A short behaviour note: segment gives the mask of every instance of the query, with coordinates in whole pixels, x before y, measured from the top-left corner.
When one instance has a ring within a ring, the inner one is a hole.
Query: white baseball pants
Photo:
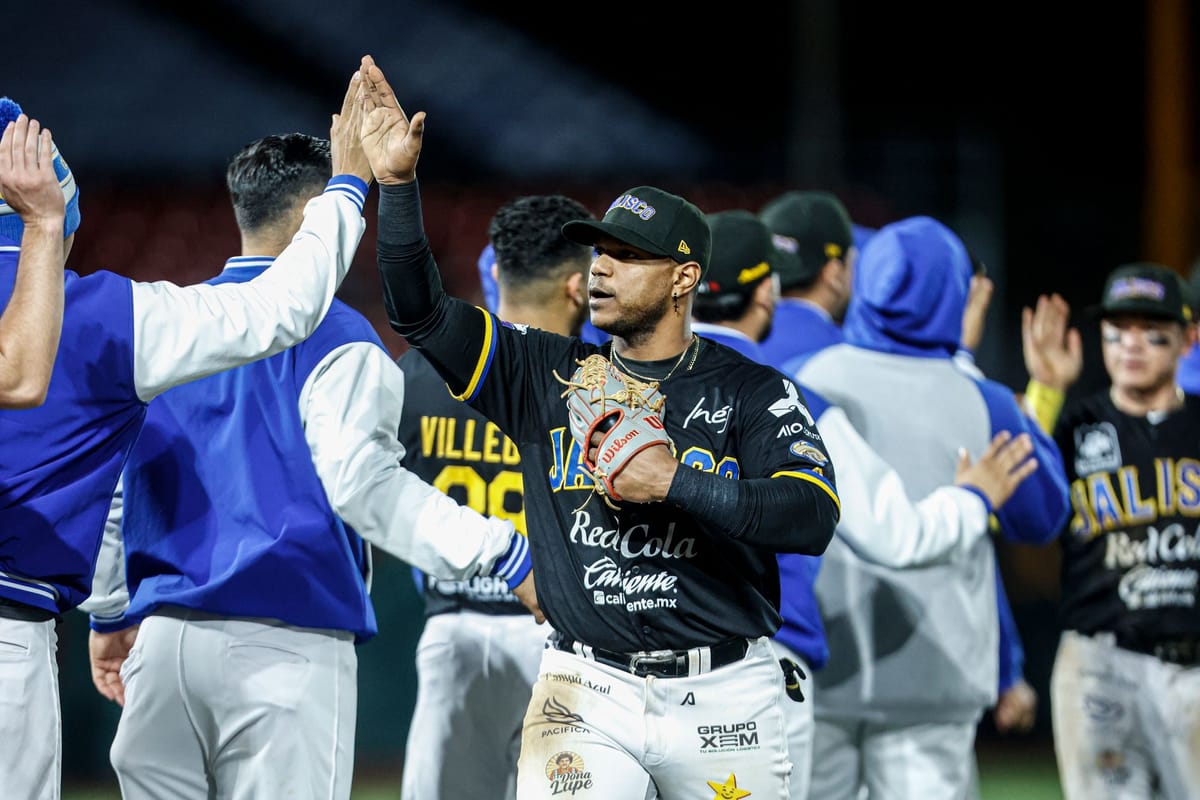
[[[0,796],[33,800],[59,800],[61,789],[61,713],[56,654],[57,638],[54,621],[36,622],[0,618],[0,777]]]
[[[1200,797],[1200,667],[1186,668],[1116,646],[1110,635],[1090,637],[1066,630],[1061,637],[1051,680],[1051,705],[1055,746],[1061,782],[1066,800],[1131,800],[1155,796],[1170,800],[1186,800]]]
[[[434,615],[427,620],[417,647],[418,691],[406,747],[402,781],[402,800],[458,800],[468,798],[513,798],[522,724],[550,628],[536,623],[530,614],[494,615],[465,611]]]
[[[517,795],[520,800],[546,800],[574,796],[632,799],[657,797],[663,800],[711,800],[715,797],[740,798],[751,792],[754,800],[788,800],[790,771],[784,705],[791,702],[785,694],[784,677],[769,638],[754,639],[742,660],[699,675],[672,678],[644,677],[551,647],[546,649],[524,722]]]
[[[298,800],[344,800],[351,796],[357,693],[357,664],[352,635],[347,632],[298,628],[269,620],[219,618],[182,610],[149,616],[141,625],[134,646],[121,671],[126,699],[110,754],[124,800],[157,800],[294,798]]]

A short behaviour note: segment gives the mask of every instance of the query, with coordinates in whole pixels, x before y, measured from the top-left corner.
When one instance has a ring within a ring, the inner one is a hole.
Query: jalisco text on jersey
[[[564,490],[593,490],[593,479],[583,463],[581,449],[564,426],[550,430],[549,434],[552,447],[553,460],[549,473],[551,489],[556,492]],[[677,459],[684,465],[737,480],[740,475],[740,468],[736,458],[727,456],[718,459],[711,451],[700,447],[690,447]]]
[[[1159,458],[1154,460],[1154,495],[1145,497],[1141,488],[1141,476],[1136,466],[1122,466],[1114,476],[1112,472],[1096,472],[1074,481],[1071,487],[1071,498],[1074,515],[1071,522],[1071,533],[1082,538],[1090,538],[1101,533],[1149,522],[1159,517],[1177,514],[1200,517],[1200,461],[1188,458],[1177,459]]]

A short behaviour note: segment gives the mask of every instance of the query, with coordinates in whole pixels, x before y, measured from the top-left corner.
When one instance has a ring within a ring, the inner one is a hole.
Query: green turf
[[[1062,800],[1053,753],[1042,747],[1031,747],[1026,749],[983,752],[979,753],[980,787],[981,800]],[[377,773],[357,781],[351,800],[396,800],[399,796],[399,776],[381,775]],[[121,800],[113,781],[113,787],[93,788],[89,789],[66,787],[61,800]]]
[[[1040,766],[1029,768],[1006,764],[1000,771],[985,770],[981,775],[981,800],[1063,800],[1055,772]],[[391,785],[366,786],[356,789],[352,795],[352,800],[396,800],[399,796],[399,782]],[[62,800],[120,800],[119,794],[114,791],[69,790],[64,792]]]

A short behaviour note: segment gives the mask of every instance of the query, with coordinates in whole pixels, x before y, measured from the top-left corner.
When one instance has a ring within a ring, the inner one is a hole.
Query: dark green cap
[[[759,215],[775,236],[776,247],[797,257],[780,274],[781,289],[807,286],[815,280],[819,272],[830,259],[843,258],[854,242],[850,216],[843,204],[831,193],[819,191],[789,191],[768,202],[761,210]]]
[[[711,234],[703,213],[693,204],[678,196],[654,187],[640,186],[626,191],[613,202],[601,220],[574,220],[563,225],[562,232],[565,237],[578,243],[591,246],[602,236],[608,236],[659,257],[668,257],[679,263],[696,261],[704,273],[708,268],[711,244]]]
[[[707,219],[712,235],[712,250],[709,270],[697,289],[699,296],[747,295],[763,280],[781,269],[781,261],[792,257],[775,248],[770,230],[755,214],[745,210],[731,210],[707,215]]]
[[[1179,275],[1168,267],[1148,262],[1137,262],[1120,266],[1111,272],[1106,280],[1101,303],[1091,308],[1092,313],[1103,317],[1121,314],[1131,314],[1171,320],[1188,325],[1192,319],[1192,313],[1186,298],[1182,281]]]

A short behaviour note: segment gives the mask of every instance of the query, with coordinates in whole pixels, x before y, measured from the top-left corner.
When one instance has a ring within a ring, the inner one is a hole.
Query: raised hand
[[[983,275],[976,275],[971,278],[968,296],[962,323],[961,345],[972,352],[976,351],[983,337],[986,319],[986,314],[993,296],[994,284],[991,279]]]
[[[6,126],[0,140],[0,195],[21,217],[26,226],[62,225],[65,214],[65,199],[53,166],[54,145],[50,131],[41,127],[38,121],[21,114]]]
[[[373,178],[373,172],[363,150],[360,136],[364,112],[361,101],[362,81],[361,71],[356,71],[351,78],[345,95],[340,113],[334,114],[331,121],[330,136],[332,170],[334,175],[348,174],[357,176],[369,184]]]
[[[416,112],[410,120],[398,103],[381,69],[376,65],[371,56],[363,56],[359,72],[363,75],[362,99],[364,116],[361,132],[362,145],[377,181],[381,184],[394,185],[413,182],[416,178],[416,166],[421,150],[425,116],[425,112]]]
[[[101,695],[123,707],[124,703],[124,686],[120,676],[120,670],[133,646],[139,626],[133,626],[111,633],[100,633],[94,630],[89,632],[89,654],[93,683]]]
[[[1022,481],[1037,469],[1037,460],[1031,457],[1033,446],[1030,436],[1024,433],[1014,438],[1008,431],[1001,431],[994,436],[988,447],[977,462],[972,465],[970,455],[964,450],[960,451],[956,472],[955,484],[972,486],[982,492],[990,502],[993,510],[997,510],[1010,498]]]
[[[1022,312],[1022,334],[1023,352],[1026,368],[1031,378],[1042,384],[1064,392],[1079,379],[1083,366],[1082,344],[1079,330],[1069,327],[1070,308],[1068,303],[1056,293],[1049,296],[1043,295],[1038,298],[1035,309],[1025,307]]]

